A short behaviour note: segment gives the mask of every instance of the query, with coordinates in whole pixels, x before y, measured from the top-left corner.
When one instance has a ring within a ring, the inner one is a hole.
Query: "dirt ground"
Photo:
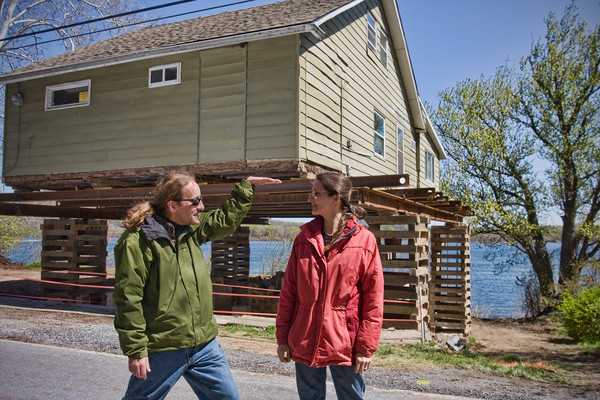
[[[471,339],[467,340],[469,349],[478,354],[498,358],[509,355],[516,355],[519,360],[534,363],[557,364],[563,366],[567,374],[567,386],[585,391],[600,391],[600,352],[587,351],[567,337],[558,333],[559,323],[544,317],[528,320],[516,320],[510,319],[490,320],[472,319]],[[21,278],[40,279],[40,272],[19,266],[0,266],[0,304],[7,304],[8,295],[40,296],[40,283],[34,280],[25,280]],[[223,345],[230,348],[243,350],[248,347],[248,340],[252,340],[253,351],[265,354],[273,354],[273,342],[266,340],[253,338],[253,339],[225,335],[220,337]],[[106,322],[107,316],[97,316],[98,321]],[[93,319],[93,315],[85,317]]]

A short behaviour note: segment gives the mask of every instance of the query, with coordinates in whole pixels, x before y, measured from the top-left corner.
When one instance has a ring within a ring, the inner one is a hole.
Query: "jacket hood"
[[[170,239],[167,231],[164,226],[159,223],[153,215],[144,219],[140,226],[140,230],[144,233],[148,240],[152,241],[159,238],[163,238]]]
[[[147,217],[140,225],[140,229],[149,241],[156,240],[160,238],[164,238],[173,241],[180,234],[182,234],[189,230],[189,226],[181,226],[178,231],[175,226],[167,220],[159,215],[155,213],[152,215]]]

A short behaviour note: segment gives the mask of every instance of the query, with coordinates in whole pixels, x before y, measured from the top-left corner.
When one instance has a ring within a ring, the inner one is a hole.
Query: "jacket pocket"
[[[305,360],[311,360],[314,352],[315,344],[316,327],[312,325],[314,322],[312,317],[313,307],[300,304],[298,304],[296,314],[288,335],[288,344],[294,357],[298,357]]]

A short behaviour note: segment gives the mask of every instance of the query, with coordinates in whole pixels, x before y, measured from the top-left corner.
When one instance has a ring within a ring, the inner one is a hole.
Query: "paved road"
[[[120,399],[124,392],[128,379],[126,358],[122,356],[74,349],[4,340],[0,340],[0,400],[72,400],[101,400]],[[293,399],[297,398],[294,379],[289,377],[257,374],[233,370],[234,377],[239,388],[242,399],[248,400]],[[435,395],[408,391],[367,388],[367,399],[387,400],[392,399],[420,400],[429,399],[447,399],[458,400],[467,398]],[[194,394],[183,378],[167,396],[168,400],[187,400],[195,398]],[[328,384],[328,399],[336,399],[332,384]]]

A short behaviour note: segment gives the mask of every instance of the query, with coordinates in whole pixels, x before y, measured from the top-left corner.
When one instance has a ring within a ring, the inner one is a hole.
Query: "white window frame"
[[[161,65],[160,65],[149,68],[148,77],[148,87],[151,88],[180,84],[181,82],[181,62],[174,63]],[[176,79],[165,80],[165,70],[176,67]],[[157,82],[152,82],[152,73],[156,71],[162,71],[162,77],[161,81]]]
[[[388,61],[388,40],[387,36],[383,30],[380,31],[379,47],[378,45],[379,51],[379,58],[382,63],[385,67],[387,67]]]
[[[373,150],[376,155],[380,157],[385,158],[385,149],[386,145],[385,140],[385,123],[386,121],[382,114],[374,110],[373,117],[373,141],[374,139],[373,146],[374,146]],[[375,120],[378,116],[382,121],[382,133],[378,132],[375,125]],[[378,153],[376,149],[376,141],[378,138],[382,140],[382,154]]]
[[[78,81],[48,86],[47,85],[45,95],[45,110],[50,111],[60,109],[71,108],[76,107],[89,106],[91,97],[91,79]],[[82,87],[87,87],[87,91],[79,91],[79,101],[72,103],[56,105],[53,104],[54,96],[54,92],[63,91],[71,89],[81,88]]]
[[[397,141],[397,174],[404,174],[405,169],[404,150],[404,131],[401,125],[396,125]]]
[[[371,48],[372,50],[376,50],[377,48],[377,38],[378,26],[377,22],[370,12],[368,12],[367,15],[367,46]],[[371,37],[375,40],[372,43]]]
[[[426,150],[425,153],[426,161],[425,159],[425,164],[426,180],[432,183],[435,183],[435,158],[433,154]]]

